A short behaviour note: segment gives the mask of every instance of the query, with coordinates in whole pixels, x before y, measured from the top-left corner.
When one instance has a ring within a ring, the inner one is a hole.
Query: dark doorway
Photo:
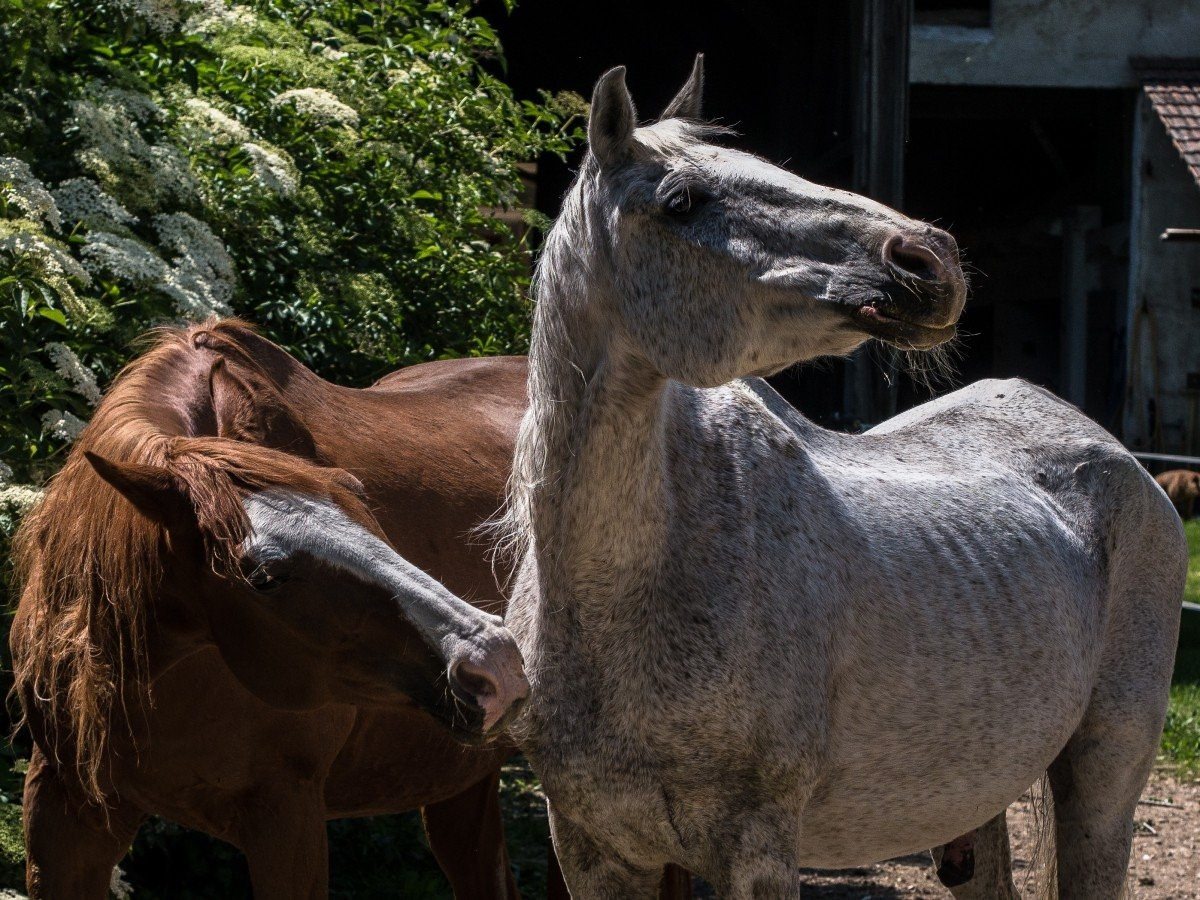
[[[1120,393],[1124,306],[1127,277],[1130,139],[1133,103],[1131,92],[1117,90],[963,87],[913,85],[906,176],[906,212],[947,227],[957,238],[972,269],[973,290],[962,323],[960,380],[965,383],[984,377],[1020,376],[1069,396],[1072,376],[1084,385],[1077,400],[1091,416],[1108,425]],[[1073,296],[1084,318],[1071,320],[1068,299]],[[1076,323],[1087,320],[1083,338],[1073,337]],[[901,396],[901,407],[920,398]]]

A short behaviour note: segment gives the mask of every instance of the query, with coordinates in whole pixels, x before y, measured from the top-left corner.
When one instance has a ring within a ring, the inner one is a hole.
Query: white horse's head
[[[844,354],[873,336],[906,349],[928,349],[953,337],[967,291],[955,240],[947,233],[859,195],[813,184],[762,159],[709,142],[720,130],[701,123],[702,56],[697,58],[692,75],[656,123],[640,128],[622,67],[609,71],[598,81],[591,103],[588,156],[547,247],[547,261],[566,253],[584,263],[595,308],[586,310],[596,328],[629,342],[627,347],[664,375],[698,386],[716,385],[744,375],[772,373],[795,362],[828,354]]]

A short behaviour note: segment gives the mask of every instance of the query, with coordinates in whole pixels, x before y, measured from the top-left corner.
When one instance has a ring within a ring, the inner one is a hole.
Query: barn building
[[[541,88],[587,90],[604,68],[624,63],[642,115],[652,117],[682,80],[695,50],[706,51],[708,113],[742,133],[738,143],[819,182],[854,189],[950,228],[966,251],[974,282],[959,344],[959,381],[1020,374],[1065,396],[1137,449],[1196,454],[1200,448],[1200,0],[815,0],[797,4],[765,0],[688,5],[649,0],[567,6],[547,0],[524,0],[513,13],[483,4],[506,44],[510,80],[521,94]],[[852,360],[803,369],[776,378],[777,386],[811,416],[837,427],[870,424],[929,395],[895,370],[893,356],[874,346]],[[537,205],[552,215],[570,176],[569,168],[544,159],[538,169]]]

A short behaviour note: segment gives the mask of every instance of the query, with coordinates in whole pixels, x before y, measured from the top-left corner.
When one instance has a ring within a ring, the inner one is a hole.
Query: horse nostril
[[[519,663],[519,652],[513,644],[510,655],[504,648],[489,658],[474,660],[462,659],[450,668],[449,677],[458,695],[466,694],[483,711],[482,732],[486,735],[517,704],[529,697],[529,683]]]
[[[914,241],[910,241],[898,235],[894,235],[885,244],[883,251],[883,260],[906,276],[930,282],[943,280],[947,272],[947,267],[940,257],[928,247]]]
[[[484,669],[464,660],[454,667],[452,674],[453,679],[467,692],[480,701],[480,706],[485,706],[485,700],[495,697],[501,692],[496,679]]]

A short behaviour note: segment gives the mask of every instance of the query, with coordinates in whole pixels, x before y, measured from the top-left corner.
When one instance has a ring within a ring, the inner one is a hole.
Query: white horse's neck
[[[597,298],[582,293],[590,289],[579,281],[563,283],[541,284],[530,359],[531,406],[519,440],[515,470],[524,493],[518,510],[530,527],[541,582],[553,593],[555,604],[609,601],[657,559],[656,550],[665,544],[666,503],[663,401],[670,387],[666,379],[623,348],[619,335],[594,327],[589,315]]]

